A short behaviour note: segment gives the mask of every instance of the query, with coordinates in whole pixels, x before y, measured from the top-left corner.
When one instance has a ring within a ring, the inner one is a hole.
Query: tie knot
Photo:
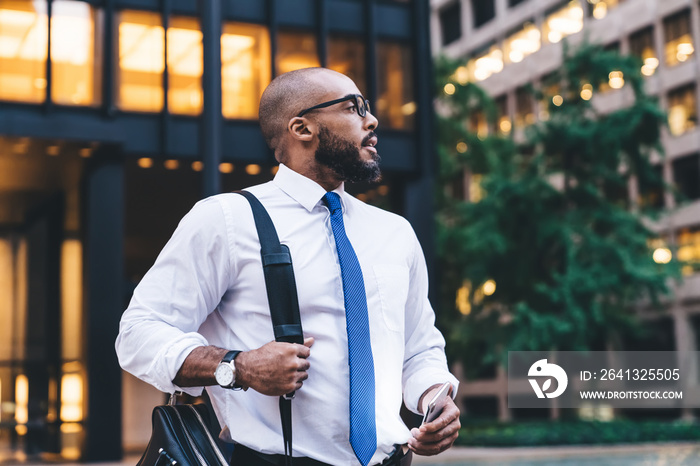
[[[332,216],[337,210],[341,209],[341,205],[340,198],[338,194],[334,192],[328,192],[324,195],[323,199],[328,207]]]

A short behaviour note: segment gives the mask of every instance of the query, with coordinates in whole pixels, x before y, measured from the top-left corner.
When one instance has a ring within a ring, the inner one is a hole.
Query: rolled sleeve
[[[418,406],[421,396],[433,385],[449,382],[453,385],[452,397],[456,396],[459,381],[449,372],[444,350],[445,346],[445,339],[435,325],[435,315],[428,299],[428,276],[424,256],[417,239],[414,234],[415,245],[410,277],[411,283],[407,306],[405,353],[403,376],[403,382],[404,402],[407,408],[415,413],[420,413]]]

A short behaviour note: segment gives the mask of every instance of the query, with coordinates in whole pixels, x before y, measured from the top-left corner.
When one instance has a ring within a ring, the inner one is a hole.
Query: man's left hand
[[[413,436],[408,442],[408,447],[417,455],[429,456],[436,455],[449,448],[453,445],[458,436],[461,425],[459,418],[461,412],[450,397],[446,403],[442,412],[436,419],[411,430]]]

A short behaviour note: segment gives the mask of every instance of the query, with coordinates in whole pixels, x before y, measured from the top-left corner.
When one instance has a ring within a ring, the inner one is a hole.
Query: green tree
[[[547,103],[548,116],[527,128],[522,143],[491,130],[487,136],[472,123],[481,115],[492,129],[496,124],[494,102],[475,84],[465,83],[457,62],[443,58],[436,60],[438,106],[437,127],[440,187],[438,194],[438,249],[442,273],[440,326],[448,332],[452,357],[465,361],[467,370],[498,359],[508,350],[579,350],[596,348],[635,328],[634,304],[643,298],[657,304],[659,296],[668,292],[668,280],[677,274],[675,264],[659,265],[652,258],[652,243],[658,236],[645,226],[644,217],[654,214],[642,206],[629,204],[627,192],[631,177],[647,188],[666,189],[649,160],[653,152],[661,154],[660,129],[666,118],[653,98],[645,94],[639,59],[585,44],[574,50],[564,47],[563,66],[549,77],[542,89],[532,89],[533,97]],[[603,115],[596,110],[591,96],[605,99],[603,89],[610,85],[618,88],[622,83],[630,105]],[[480,177],[480,187],[463,185],[464,172]],[[469,193],[481,200],[469,202]]]

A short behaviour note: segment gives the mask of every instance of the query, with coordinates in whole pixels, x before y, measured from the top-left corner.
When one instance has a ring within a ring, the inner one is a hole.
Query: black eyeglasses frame
[[[340,103],[354,99],[358,114],[362,118],[364,118],[370,110],[370,106],[369,101],[360,94],[351,94],[338,99],[331,100],[308,108],[301,111],[297,114],[297,117],[301,117],[310,111],[331,106]]]

